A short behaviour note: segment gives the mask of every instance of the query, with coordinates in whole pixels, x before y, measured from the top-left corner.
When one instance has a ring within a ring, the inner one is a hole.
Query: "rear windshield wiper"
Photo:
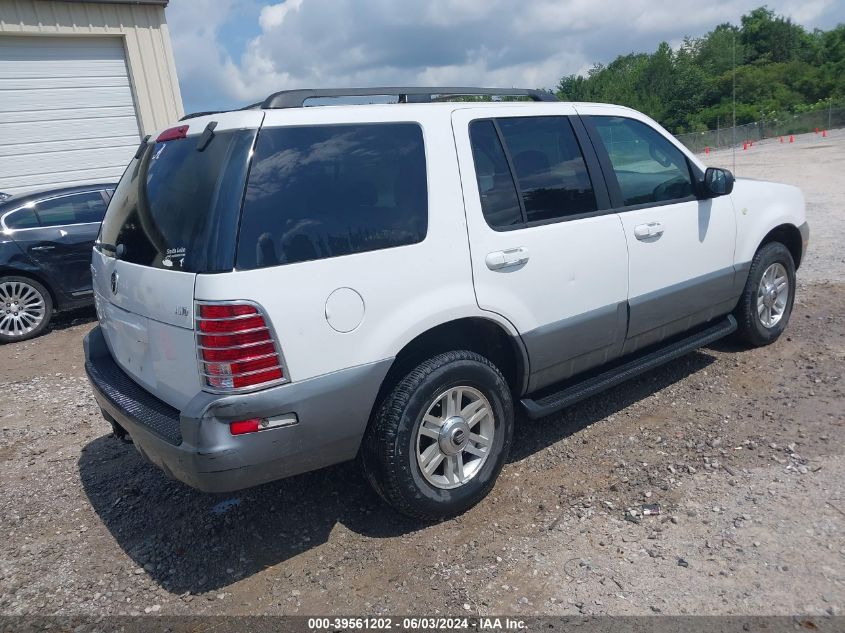
[[[217,126],[217,121],[210,121],[207,125],[199,139],[197,143],[196,150],[200,152],[204,151],[213,138],[214,136],[214,131]]]
[[[125,245],[119,243],[117,246],[107,243],[98,241],[93,245],[100,250],[105,251],[113,252],[116,259],[121,259],[125,253]]]
[[[143,153],[146,148],[148,142],[150,138],[150,135],[146,135],[141,142],[136,151],[134,155],[134,159],[139,159]]]

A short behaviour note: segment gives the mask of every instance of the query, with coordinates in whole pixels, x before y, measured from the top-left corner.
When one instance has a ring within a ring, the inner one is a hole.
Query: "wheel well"
[[[783,224],[770,231],[761,242],[760,247],[768,243],[775,242],[779,242],[784,244],[790,252],[793,258],[796,269],[800,266],[803,253],[803,245],[801,233],[798,228],[790,224]]]
[[[396,356],[382,384],[374,405],[374,412],[380,405],[382,400],[408,372],[423,361],[438,354],[452,350],[466,350],[475,352],[485,357],[498,367],[513,392],[519,395],[523,390],[523,385],[526,369],[526,362],[519,342],[497,323],[483,318],[463,318],[439,325],[417,336],[402,348]]]
[[[18,269],[4,267],[0,267],[0,277],[5,276],[12,276],[28,278],[40,283],[47,290],[50,295],[53,306],[53,310],[56,311],[59,309],[56,293],[47,281],[42,277],[29,271],[22,271]]]

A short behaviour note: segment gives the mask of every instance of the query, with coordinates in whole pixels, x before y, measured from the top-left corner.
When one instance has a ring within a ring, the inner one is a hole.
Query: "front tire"
[[[44,286],[35,280],[26,277],[12,276],[2,276],[0,280],[0,343],[9,343],[27,340],[41,334],[47,327],[52,317],[53,305],[51,295]]]
[[[783,243],[771,242],[760,248],[753,258],[746,285],[734,313],[738,323],[738,338],[746,344],[756,347],[769,345],[778,339],[787,326],[793,306],[796,288],[795,265],[791,253]]]
[[[510,390],[500,371],[487,359],[470,351],[451,351],[427,360],[408,373],[393,389],[380,406],[364,439],[362,458],[365,474],[373,487],[385,501],[404,514],[428,521],[439,520],[462,513],[483,499],[493,487],[507,457],[512,440],[514,417]]]

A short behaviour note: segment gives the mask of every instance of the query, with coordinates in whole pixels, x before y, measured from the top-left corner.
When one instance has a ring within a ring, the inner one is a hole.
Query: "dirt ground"
[[[535,422],[519,419],[513,453],[490,497],[463,516],[433,526],[397,516],[372,493],[352,463],[230,495],[206,495],[169,480],[112,435],[95,406],[84,377],[81,338],[94,325],[91,311],[64,316],[46,337],[0,348],[0,614],[9,614],[549,614],[842,614],[845,609],[845,412],[845,257],[838,245],[843,234],[843,133],[826,138],[798,137],[791,147],[758,145],[737,158],[737,173],[801,184],[807,196],[812,238],[789,331],[776,345],[748,352],[725,342],[693,354],[554,417]],[[659,503],[660,515],[642,516],[642,505]],[[731,167],[723,155],[710,155],[709,163]]]

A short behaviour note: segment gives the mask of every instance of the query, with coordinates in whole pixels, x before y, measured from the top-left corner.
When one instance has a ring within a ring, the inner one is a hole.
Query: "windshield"
[[[118,251],[122,260],[146,266],[200,273],[232,271],[233,267],[238,223],[250,153],[257,129],[218,132],[202,150],[199,143],[202,135],[147,145],[141,156],[131,162],[115,191],[102,225],[100,239],[102,253],[111,255]]]

